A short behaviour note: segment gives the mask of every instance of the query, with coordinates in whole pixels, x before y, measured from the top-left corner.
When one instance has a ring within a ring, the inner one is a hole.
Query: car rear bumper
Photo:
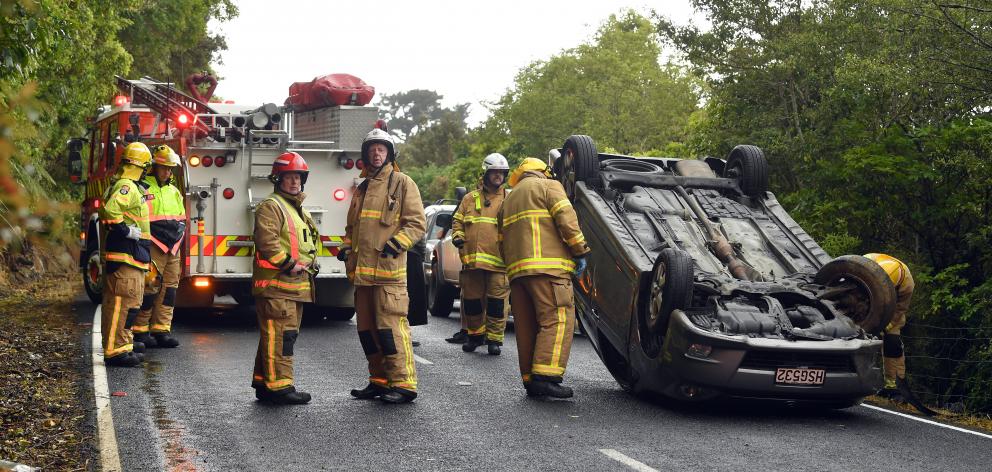
[[[664,394],[683,399],[704,399],[724,395],[733,397],[793,400],[808,402],[842,402],[856,400],[876,392],[883,384],[881,365],[881,340],[790,341],[786,340],[723,335],[703,330],[694,325],[684,312],[677,311],[672,314],[668,335],[658,359],[656,374],[643,379],[650,382],[651,377],[664,380],[657,385]],[[823,385],[784,385],[775,383],[776,369],[781,367],[826,369]],[[690,354],[690,348],[694,344],[697,352],[712,349],[707,356]]]

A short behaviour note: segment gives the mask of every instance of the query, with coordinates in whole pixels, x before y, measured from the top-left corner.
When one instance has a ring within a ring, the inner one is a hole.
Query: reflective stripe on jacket
[[[575,212],[570,203],[561,184],[537,172],[526,172],[517,185],[506,197],[498,214],[498,224],[501,254],[506,265],[509,280],[528,275],[543,274],[569,278],[575,267],[573,258],[587,254],[590,250],[579,227]]]
[[[255,212],[255,225],[253,239],[255,247],[255,254],[253,266],[253,285],[252,294],[257,297],[287,299],[304,302],[313,302],[313,296],[310,274],[305,271],[295,277],[288,272],[298,263],[307,267],[316,259],[319,236],[310,214],[301,205],[306,196],[302,193],[295,197],[289,196],[279,193],[273,193],[260,203]]]
[[[424,236],[426,223],[419,189],[413,179],[386,164],[375,176],[366,178],[353,195],[349,210],[342,249],[353,250],[346,264],[347,275],[355,286],[383,285],[407,285],[406,266],[406,252]],[[383,247],[393,238],[399,243],[401,251],[399,257],[380,257]]]
[[[148,208],[145,202],[145,193],[143,188],[132,180],[122,177],[115,181],[104,196],[103,203],[99,210],[99,214],[102,226],[108,230],[106,238],[104,257],[106,262],[126,264],[147,271],[151,260],[150,249],[150,238]],[[141,232],[140,240],[136,241],[128,238],[129,226],[137,226]]]
[[[501,187],[495,194],[486,191],[483,184],[480,188],[465,195],[460,203],[453,216],[452,227],[452,237],[464,239],[465,243],[459,252],[464,269],[480,269],[490,271],[505,272],[506,267],[500,255],[499,250],[497,223],[497,214],[506,194],[506,190]]]
[[[184,235],[186,226],[186,214],[182,192],[170,182],[161,187],[154,176],[147,176],[144,181],[148,188],[148,198],[147,203],[149,210],[151,241],[165,253],[178,254],[180,243]]]

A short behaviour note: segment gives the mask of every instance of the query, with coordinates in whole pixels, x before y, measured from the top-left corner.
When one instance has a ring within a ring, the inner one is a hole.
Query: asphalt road
[[[190,470],[235,471],[385,470],[812,470],[987,471],[992,460],[992,440],[914,421],[859,406],[839,411],[809,411],[749,404],[721,404],[694,407],[633,398],[619,389],[585,338],[576,337],[565,381],[577,392],[571,401],[527,399],[518,376],[515,342],[510,331],[501,357],[465,353],[442,339],[458,329],[457,313],[447,319],[431,318],[429,325],[414,328],[421,396],[411,405],[391,405],[351,399],[348,390],[366,385],[365,363],[353,323],[305,322],[296,347],[296,381],[299,388],[313,394],[314,400],[306,406],[274,406],[256,401],[249,383],[258,336],[252,311],[224,309],[179,312],[173,329],[183,345],[175,350],[151,350],[145,369],[108,369],[109,391],[127,393],[111,400],[121,459],[125,471]],[[81,319],[95,307],[83,303]]]

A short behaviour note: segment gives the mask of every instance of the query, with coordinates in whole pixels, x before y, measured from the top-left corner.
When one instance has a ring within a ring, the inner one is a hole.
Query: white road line
[[[434,363],[426,359],[421,357],[418,355],[414,354],[415,361],[425,365],[434,365]]]
[[[110,402],[110,397],[102,347],[102,327],[101,323],[102,305],[97,305],[92,326],[92,356],[94,393],[97,412],[96,419],[99,441],[101,470],[105,472],[119,472],[123,470],[120,459]]]
[[[599,452],[629,467],[633,470],[640,472],[659,472],[658,469],[655,469],[645,464],[627,456],[613,449],[600,449]]]
[[[990,439],[992,439],[992,435],[987,434],[949,425],[903,413],[890,410],[881,407],[865,404],[860,405],[862,406],[871,409],[907,418],[913,420],[953,430],[971,434]]]

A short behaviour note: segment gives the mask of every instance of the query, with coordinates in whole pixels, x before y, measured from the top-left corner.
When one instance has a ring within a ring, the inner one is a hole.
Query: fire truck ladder
[[[141,80],[130,80],[116,75],[117,86],[124,93],[129,95],[132,103],[144,104],[163,117],[176,121],[180,116],[184,115],[192,122],[188,125],[200,136],[206,136],[210,131],[208,127],[197,119],[197,113],[215,113],[210,107],[203,103],[176,90],[169,85],[154,81],[146,77]]]

